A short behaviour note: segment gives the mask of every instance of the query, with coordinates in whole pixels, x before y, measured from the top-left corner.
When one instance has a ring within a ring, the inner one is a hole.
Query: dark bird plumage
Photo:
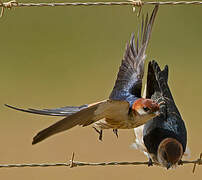
[[[168,65],[161,71],[161,70],[156,61],[151,61],[153,62],[149,62],[148,68],[147,83],[146,94],[146,98],[150,98],[157,102],[160,106],[160,115],[147,122],[146,124],[140,127],[133,129],[135,130],[136,138],[135,146],[139,149],[143,151],[148,154],[149,158],[163,166],[169,168],[175,166],[181,159],[186,149],[187,141],[187,133],[184,121],[183,120],[175,103],[168,84]]]

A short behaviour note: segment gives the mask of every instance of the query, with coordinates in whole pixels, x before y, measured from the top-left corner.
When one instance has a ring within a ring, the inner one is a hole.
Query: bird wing
[[[49,109],[40,109],[42,110],[30,108],[26,109],[24,109],[16,107],[6,104],[4,105],[6,106],[13,109],[20,111],[25,112],[36,114],[44,115],[55,116],[68,116],[83,109],[88,107],[89,105],[86,104],[81,106],[68,106],[59,108]]]
[[[96,103],[73,114],[68,116],[65,118],[57,122],[45,129],[39,132],[34,138],[32,144],[35,144],[43,140],[52,135],[69,129],[73,127],[78,125],[83,126],[87,126],[99,120],[104,118],[113,119],[123,119],[128,118],[129,104],[127,101],[106,100],[105,100],[104,101],[97,103]]]
[[[130,100],[131,97],[141,97],[142,81],[142,80],[144,73],[144,61],[146,57],[146,56],[145,52],[150,38],[153,25],[158,10],[158,6],[155,6],[155,7],[149,20],[148,19],[148,13],[144,22],[144,18],[143,17],[142,22],[140,40],[139,39],[139,32],[138,30],[137,43],[135,43],[135,37],[133,34],[130,43],[127,44],[124,57],[123,58],[117,77],[114,88],[113,89],[110,96],[110,99],[117,100]]]

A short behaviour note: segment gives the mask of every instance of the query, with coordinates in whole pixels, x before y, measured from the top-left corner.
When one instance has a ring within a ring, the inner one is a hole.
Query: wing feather
[[[74,127],[78,125],[83,126],[87,126],[101,119],[106,118],[116,119],[125,118],[127,117],[129,109],[129,103],[125,101],[119,101],[105,100],[103,101],[92,105],[87,108],[85,108],[57,122],[45,129],[39,132],[34,138],[32,144],[35,144],[49,137],[50,136],[55,134],[69,129]]]
[[[118,73],[114,88],[113,89],[110,96],[110,99],[117,100],[127,100],[132,98],[130,97],[138,98],[136,97],[141,97],[142,81],[142,80],[144,73],[144,61],[146,57],[146,56],[145,52],[150,38],[153,25],[158,10],[158,6],[155,6],[155,7],[150,18],[150,20],[148,20],[148,13],[146,17],[145,22],[143,17],[142,22],[140,29],[141,29],[141,35],[140,34],[138,30],[137,43],[135,43],[135,35],[133,34],[131,38],[130,43],[127,44],[126,47],[125,53]],[[139,40],[139,36],[141,36],[140,39]]]

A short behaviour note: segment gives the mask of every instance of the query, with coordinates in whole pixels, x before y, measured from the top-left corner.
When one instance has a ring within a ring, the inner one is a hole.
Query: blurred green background
[[[98,136],[91,127],[82,128],[78,127],[72,129],[67,132],[54,136],[41,143],[34,146],[31,145],[32,137],[40,130],[48,126],[60,118],[40,116],[13,111],[2,105],[6,103],[20,107],[45,108],[51,108],[69,105],[78,105],[98,101],[107,98],[113,87],[116,76],[124,51],[126,42],[130,39],[131,33],[137,30],[137,26],[141,19],[137,19],[137,14],[132,12],[132,8],[128,6],[122,7],[102,7],[95,7],[17,8],[10,11],[6,10],[4,17],[0,19],[0,45],[1,57],[0,76],[1,80],[0,93],[0,109],[1,123],[0,130],[1,134],[0,163],[22,163],[65,162],[70,159],[72,152],[75,152],[75,160],[92,162],[111,161],[145,161],[146,157],[138,151],[130,148],[130,144],[134,141],[133,130],[120,130],[118,141],[111,131],[104,132],[104,142],[98,142]],[[201,137],[202,127],[201,123],[202,81],[202,49],[201,45],[202,39],[201,6],[161,6],[154,27],[150,45],[147,52],[148,56],[146,63],[152,59],[157,60],[162,67],[167,63],[170,69],[169,84],[176,102],[187,126],[188,132],[188,144],[191,150],[191,159],[196,159],[201,151],[202,144]],[[45,168],[0,169],[0,179],[61,179],[111,179],[122,180],[123,178],[140,180],[148,178],[157,179],[174,179],[200,179],[202,174],[202,167],[197,167],[196,174],[192,174],[192,165],[186,165],[175,170],[167,170],[157,167],[136,166],[114,167],[86,167],[71,169],[63,167]],[[143,7],[143,13],[151,12],[152,6]]]

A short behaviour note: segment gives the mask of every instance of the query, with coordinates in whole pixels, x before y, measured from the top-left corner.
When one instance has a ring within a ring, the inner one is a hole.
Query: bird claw
[[[178,163],[178,165],[183,165],[183,161],[181,160],[179,160]]]
[[[102,141],[103,134],[103,130],[100,130],[100,132],[97,128],[93,127],[95,130],[99,135],[99,140]]]
[[[118,129],[113,129],[113,132],[116,136],[118,139]]]
[[[148,167],[153,166],[153,162],[151,158],[149,158],[148,165]]]
[[[99,140],[102,141],[103,131],[104,130],[100,130],[99,136]]]

